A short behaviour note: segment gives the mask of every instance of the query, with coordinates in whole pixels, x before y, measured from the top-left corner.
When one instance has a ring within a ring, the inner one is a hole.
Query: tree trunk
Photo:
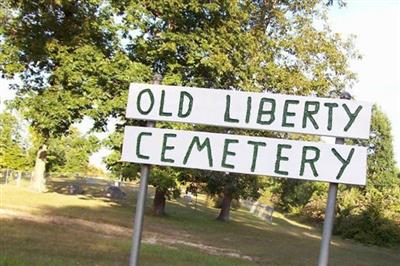
[[[47,149],[46,145],[42,145],[39,150],[37,154],[32,178],[33,187],[36,191],[40,192],[44,192],[46,188],[45,169],[46,169]]]
[[[221,208],[218,218],[217,216],[217,220],[224,221],[228,221],[230,217],[230,208],[232,200],[232,192],[228,185],[224,187],[224,188],[222,204],[221,203]]]
[[[166,196],[166,192],[157,188],[156,189],[155,196],[153,202],[153,210],[154,214],[158,216],[165,215]]]

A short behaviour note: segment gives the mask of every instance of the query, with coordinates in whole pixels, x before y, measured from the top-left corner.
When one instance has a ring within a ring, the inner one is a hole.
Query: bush
[[[323,222],[325,216],[325,212],[327,200],[327,195],[325,194],[314,194],[311,198],[309,202],[301,209],[300,213],[301,215],[313,220],[314,221],[319,222]]]
[[[366,195],[362,195],[358,190],[354,189],[344,192],[340,198],[339,209],[339,215],[336,228],[335,233],[339,234],[346,238],[351,238],[364,243],[382,246],[391,246],[400,243],[400,225],[397,220],[398,216],[397,210],[400,198],[398,197],[397,190],[380,192],[372,187]]]
[[[363,243],[381,246],[392,246],[400,243],[400,189],[396,187],[381,191],[371,187],[366,191],[356,188],[350,188],[342,186],[338,194],[337,209],[337,216],[334,233]],[[323,222],[324,218],[327,198],[327,193],[317,189],[313,194],[308,202],[300,209],[299,214],[305,218],[310,219],[314,222]]]
[[[392,246],[400,243],[400,227],[393,221],[382,216],[382,210],[380,210],[379,206],[371,205],[359,215],[350,215],[346,217],[339,217],[335,232],[337,234],[339,234],[346,238],[350,238],[367,244],[371,244],[381,246]]]
[[[302,181],[286,179],[280,179],[280,185],[275,188],[273,192],[275,194],[278,196],[278,201],[274,202],[277,207],[282,210],[292,213],[299,213],[304,206],[309,203],[310,199],[315,195],[319,195],[325,193],[327,190],[327,185],[321,182],[314,182]]]

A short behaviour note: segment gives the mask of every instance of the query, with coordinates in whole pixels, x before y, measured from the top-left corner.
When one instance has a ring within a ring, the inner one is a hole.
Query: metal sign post
[[[135,216],[134,223],[134,230],[132,238],[132,244],[130,254],[129,266],[137,266],[139,261],[139,257],[143,224],[145,205],[147,195],[148,185],[148,181],[150,173],[150,164],[142,164],[141,167],[140,183],[138,195],[137,199]],[[155,84],[159,84],[161,80],[161,75],[155,75],[153,82]],[[155,127],[155,121],[148,121],[145,127]]]
[[[329,183],[328,196],[327,206],[325,212],[325,216],[322,235],[318,265],[319,266],[327,266],[329,259],[329,254],[330,242],[332,234],[335,215],[338,183]],[[351,95],[347,92],[343,92],[339,98],[344,99],[351,100]],[[335,144],[344,144],[344,138],[336,138]]]
[[[148,122],[146,127],[126,126],[121,157],[122,161],[142,164],[140,186],[137,202],[130,260],[130,266],[137,266],[138,262],[148,179],[151,165],[168,166],[201,169],[213,171],[242,173],[329,182],[329,191],[318,265],[324,266],[328,264],[329,248],[335,213],[336,197],[339,183],[355,185],[366,185],[367,148],[354,145],[336,145],[344,143],[344,138],[368,139],[370,126],[371,104],[363,102],[349,101],[351,94],[343,93],[339,99],[298,96],[292,95],[257,93],[227,90],[131,83],[129,91],[126,118],[155,121],[175,122],[230,127],[331,136],[336,137],[336,144],[306,142],[297,140],[277,139],[250,136],[179,130],[164,128],[154,128],[155,122]],[[268,156],[273,152],[277,156]]]
[[[129,266],[137,266],[138,264],[140,249],[141,239],[143,224],[144,212],[148,186],[148,182],[150,171],[150,165],[141,165],[141,171],[140,184],[137,201],[136,208],[134,223],[134,230],[132,238],[132,243],[130,257]],[[154,127],[156,123],[152,122],[148,122],[146,127]]]
[[[338,186],[338,183],[329,183],[328,198],[323,228],[319,258],[318,262],[318,266],[327,266],[329,258],[329,252],[330,242],[332,234],[334,220],[335,216],[336,202]],[[344,144],[344,138],[336,138],[335,144]]]

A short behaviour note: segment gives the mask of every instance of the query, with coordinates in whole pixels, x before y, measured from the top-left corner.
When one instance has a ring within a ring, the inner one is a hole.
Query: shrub
[[[293,213],[299,213],[303,207],[307,204],[314,195],[318,195],[322,194],[326,192],[327,188],[326,184],[319,182],[314,182],[302,181],[286,179],[280,179],[280,185],[275,188],[273,192],[278,196],[278,201],[274,203],[279,209]]]
[[[342,196],[339,206],[340,210],[335,231],[335,233],[339,234],[346,238],[351,238],[364,243],[382,246],[391,246],[400,243],[400,225],[396,222],[398,203],[399,198],[395,191],[387,191],[381,192],[372,188],[363,197],[359,191],[351,190]]]
[[[382,210],[380,210],[379,206],[371,205],[359,215],[352,215],[341,217],[339,217],[335,232],[337,234],[339,234],[346,238],[351,238],[364,243],[382,246],[392,246],[400,243],[400,227],[393,221],[382,216]]]
[[[311,198],[309,202],[302,208],[300,213],[301,215],[313,220],[314,221],[319,222],[323,222],[324,219],[327,200],[327,197],[325,193],[325,195],[319,194],[314,194]]]

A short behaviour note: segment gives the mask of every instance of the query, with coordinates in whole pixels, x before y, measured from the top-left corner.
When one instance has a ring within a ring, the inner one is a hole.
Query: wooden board
[[[366,165],[367,151],[365,147],[328,144],[324,143],[246,136],[166,129],[126,126],[125,131],[122,154],[122,161],[139,163],[202,169],[215,171],[230,172],[311,180],[358,185],[366,185]]]
[[[130,87],[126,117],[143,120],[179,122],[227,127],[299,133],[328,136],[365,139],[369,138],[371,110],[371,104],[357,101],[325,98],[263,93],[255,93],[230,90],[195,88],[176,86],[153,85],[132,83]]]

